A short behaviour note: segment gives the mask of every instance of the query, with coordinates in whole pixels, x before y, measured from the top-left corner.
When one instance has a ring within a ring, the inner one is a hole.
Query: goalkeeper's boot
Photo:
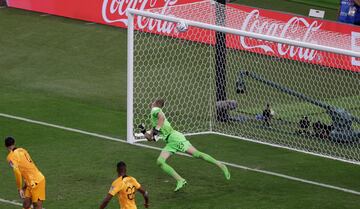
[[[182,180],[177,181],[177,184],[175,189],[174,192],[177,192],[178,191],[186,185],[187,183],[185,179],[180,179]]]
[[[226,179],[229,180],[230,180],[231,176],[229,171],[227,167],[225,166],[227,165],[222,164],[221,168],[223,172]]]

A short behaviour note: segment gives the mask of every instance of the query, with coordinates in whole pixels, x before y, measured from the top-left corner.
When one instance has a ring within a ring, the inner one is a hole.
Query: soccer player
[[[25,149],[21,148],[16,148],[15,143],[15,139],[12,137],[5,137],[5,145],[9,152],[7,159],[8,163],[13,169],[15,175],[17,188],[20,196],[23,200],[23,209],[30,209],[32,203],[34,208],[35,209],[42,209],[43,202],[45,199],[45,179],[44,175],[40,172],[31,158],[29,154]],[[23,178],[24,180],[24,186],[23,183]]]
[[[163,171],[174,178],[177,182],[175,192],[179,190],[187,184],[186,180],[179,175],[173,168],[166,163],[166,161],[173,153],[180,152],[187,153],[192,156],[196,158],[202,159],[208,162],[218,166],[223,172],[226,179],[229,180],[230,178],[230,173],[225,165],[221,163],[209,155],[205,153],[199,151],[186,139],[184,135],[177,131],[173,129],[171,125],[166,118],[161,108],[163,108],[165,101],[162,99],[158,99],[150,104],[151,110],[151,121],[152,129],[147,132],[145,128],[144,124],[138,125],[147,140],[152,141],[156,141],[160,138],[165,141],[166,145],[161,152],[157,160],[157,164],[160,166]]]
[[[104,199],[99,208],[102,209],[106,208],[106,207],[112,198],[114,196],[117,194],[119,202],[120,208],[123,209],[137,209],[135,201],[135,195],[136,191],[138,191],[143,195],[145,202],[144,204],[145,208],[149,208],[149,201],[148,192],[142,188],[135,178],[126,175],[126,164],[122,161],[117,164],[117,168],[118,178],[114,181],[113,182],[109,191],[107,195]]]

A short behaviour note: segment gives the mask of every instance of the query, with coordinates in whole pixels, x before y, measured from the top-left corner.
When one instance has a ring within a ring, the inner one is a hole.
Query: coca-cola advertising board
[[[348,49],[360,52],[360,27],[352,25],[301,16],[295,16],[291,14],[259,9],[241,5],[231,4],[230,6],[238,9],[247,12],[248,14],[240,27],[243,30],[264,34],[275,34],[279,37],[329,46],[333,46],[345,49]],[[299,61],[308,62],[314,64],[360,72],[360,58],[351,57],[314,50],[307,49],[275,43],[267,42],[241,37],[239,48],[265,54],[279,57],[283,57]]]
[[[154,8],[165,7],[195,2],[199,2],[199,0],[8,0],[8,6],[11,7],[34,11],[83,20],[93,22],[121,27],[127,27],[127,19],[126,10],[130,8],[142,10]]]
[[[352,38],[345,42],[346,48],[352,49],[356,51],[360,51],[360,27],[328,21],[316,19],[284,13],[261,9],[235,4],[228,4],[228,6],[248,13],[244,19],[235,21],[241,23],[238,29],[259,33],[268,34],[275,34],[281,37],[314,43],[321,43],[324,39],[321,35],[325,35],[329,32],[342,34]],[[188,3],[201,2],[201,0],[85,0],[16,0],[8,0],[8,5],[12,7],[35,11],[77,19],[120,27],[127,27],[127,17],[126,12],[127,8],[133,8],[143,10],[147,9],[160,8],[166,9],[171,6]],[[315,64],[360,72],[360,59],[337,55],[324,52],[257,40],[241,37],[235,42],[229,42],[228,47],[260,53]],[[176,34],[175,27],[169,27],[165,34],[172,35]],[[180,36],[183,38],[198,41],[194,36]],[[152,32],[159,33],[155,27]],[[269,20],[278,20],[276,21],[267,21]],[[330,38],[329,41],[335,41]],[[339,41],[344,41],[340,38]],[[226,21],[231,22],[231,20]]]

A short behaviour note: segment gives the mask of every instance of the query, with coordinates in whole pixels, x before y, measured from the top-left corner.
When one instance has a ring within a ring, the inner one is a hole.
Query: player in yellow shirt
[[[117,164],[117,168],[118,178],[114,181],[113,182],[109,191],[107,195],[101,204],[99,208],[104,209],[108,204],[112,198],[112,197],[116,195],[118,196],[119,204],[121,209],[137,209],[137,207],[135,201],[135,197],[136,191],[138,191],[143,195],[145,202],[144,204],[145,208],[149,208],[149,201],[148,192],[142,188],[135,178],[126,175],[126,164],[122,161]]]
[[[5,145],[9,152],[7,159],[8,163],[13,169],[15,175],[17,188],[20,196],[23,200],[23,209],[30,209],[32,203],[35,209],[42,209],[42,205],[45,198],[45,179],[44,175],[40,172],[34,163],[29,154],[25,149],[21,148],[16,148],[15,143],[15,139],[11,137],[7,137],[5,140]],[[24,180],[24,186],[23,183],[23,178]]]

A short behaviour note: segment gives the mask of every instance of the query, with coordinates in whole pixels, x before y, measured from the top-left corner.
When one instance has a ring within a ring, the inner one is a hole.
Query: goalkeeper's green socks
[[[197,158],[200,158],[210,163],[217,165],[223,172],[226,179],[229,180],[230,178],[230,173],[227,168],[226,165],[223,164],[219,162],[215,159],[209,155],[205,153],[198,151],[197,151],[193,153],[193,156]]]
[[[187,184],[186,180],[181,177],[172,167],[167,164],[165,159],[163,157],[159,157],[157,160],[157,163],[161,168],[164,172],[171,176],[177,181],[177,185],[174,191],[176,192],[180,190],[182,188]]]
[[[183,180],[183,179],[172,167],[167,164],[165,159],[163,157],[159,157],[157,160],[157,163],[164,172],[171,176],[178,181]]]

